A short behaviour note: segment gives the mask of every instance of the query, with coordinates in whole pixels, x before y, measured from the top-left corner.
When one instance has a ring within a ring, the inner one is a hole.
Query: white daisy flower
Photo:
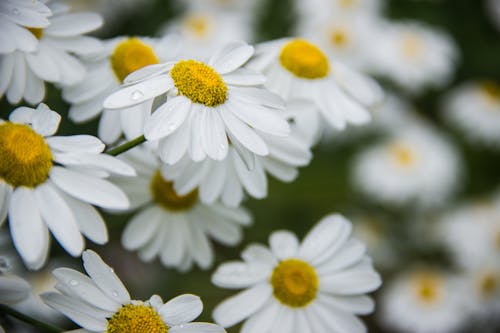
[[[245,209],[236,207],[232,208],[226,207],[217,202],[210,206],[199,202],[199,191],[195,189],[185,195],[180,195],[174,190],[172,182],[166,180],[160,173],[160,164],[155,156],[144,149],[135,149],[121,156],[127,163],[135,167],[139,176],[132,178],[119,177],[114,179],[116,184],[122,188],[131,198],[131,209],[140,208],[127,225],[122,235],[122,245],[129,250],[138,250],[140,258],[146,261],[151,261],[157,256],[166,267],[174,267],[182,271],[188,271],[195,262],[201,269],[206,269],[212,266],[214,257],[213,250],[209,240],[212,238],[218,242],[227,246],[235,246],[242,240],[241,226],[248,226],[251,222],[251,216]]]
[[[365,254],[365,248],[362,243],[350,237],[352,227],[349,221],[339,215],[329,215],[323,219],[310,231],[301,244],[293,233],[286,231],[279,231],[272,233],[269,240],[270,249],[260,245],[250,245],[242,254],[243,261],[234,261],[221,264],[212,277],[212,282],[218,286],[231,289],[247,288],[224,301],[215,308],[213,315],[216,322],[225,328],[247,319],[240,331],[246,333],[254,333],[271,331],[287,333],[292,332],[313,332],[317,333],[344,332],[366,332],[366,327],[355,315],[372,313],[374,306],[372,299],[365,294],[378,288],[381,283],[380,277],[374,270],[370,260]]]
[[[118,111],[112,110],[104,110],[102,105],[106,97],[118,89],[126,76],[138,69],[148,65],[157,64],[174,58],[176,54],[177,40],[169,35],[162,39],[158,39],[138,37],[120,37],[105,41],[102,51],[94,55],[95,61],[86,62],[87,72],[82,81],[75,85],[64,87],[62,96],[65,100],[72,104],[69,113],[69,118],[78,123],[87,121],[102,113],[98,131],[99,137],[106,143],[113,143],[123,134],[130,140],[142,134],[145,118],[150,113],[152,101]]]
[[[5,0],[0,3],[0,54],[10,53],[19,50],[26,52],[32,52],[36,50],[38,45],[38,40],[27,28],[46,28],[49,24],[48,17],[52,14],[50,10],[42,1],[34,0]]]
[[[130,166],[112,156],[101,154],[105,147],[103,143],[95,137],[84,135],[61,137],[52,135],[57,131],[61,117],[45,105],[41,103],[36,109],[21,107],[14,110],[7,121],[0,120],[0,222],[8,215],[10,230],[15,247],[29,269],[39,269],[45,262],[49,248],[49,229],[64,249],[73,256],[80,255],[84,247],[83,235],[95,242],[101,244],[107,242],[108,237],[106,227],[103,220],[91,204],[110,209],[126,209],[129,204],[127,197],[121,190],[105,179],[111,173],[133,176],[135,172]]]
[[[382,203],[398,205],[413,204],[422,207],[429,207],[442,204],[455,192],[461,170],[461,165],[458,153],[448,140],[429,128],[421,125],[405,127],[391,134],[389,138],[366,149],[357,156],[354,162],[352,178],[354,183],[360,191],[368,195],[373,199]]]
[[[399,332],[412,333],[440,333],[455,332],[464,326],[467,317],[464,313],[466,309],[466,300],[463,293],[459,292],[462,287],[461,282],[448,274],[431,268],[419,268],[401,275],[385,287],[381,300],[379,319],[387,326]]]
[[[160,296],[154,295],[147,301],[132,300],[126,288],[111,268],[94,252],[87,249],[82,255],[84,267],[88,276],[69,268],[59,268],[52,271],[58,282],[56,287],[61,293],[51,292],[40,295],[42,299],[50,306],[59,311],[84,329],[76,330],[81,333],[102,332],[167,333],[187,333],[191,332],[210,333],[225,333],[224,329],[212,323],[190,322],[198,317],[202,311],[203,305],[199,297],[191,294],[185,294],[176,297],[164,304]]]
[[[465,83],[455,89],[446,97],[444,106],[445,116],[448,121],[456,127],[464,132],[468,139],[473,142],[493,147],[500,148],[500,85],[492,81],[478,81]]]
[[[128,107],[146,102],[168,92],[169,97],[154,112],[145,122],[144,133],[147,140],[159,140],[161,158],[175,164],[186,152],[195,161],[200,161],[208,157],[215,160],[223,160],[229,152],[229,140],[234,144],[240,144],[255,154],[265,157],[269,152],[269,147],[257,131],[263,132],[273,136],[284,137],[289,135],[290,129],[286,120],[280,113],[284,108],[284,102],[280,97],[260,87],[264,80],[264,76],[241,67],[253,54],[254,48],[243,42],[233,42],[214,54],[207,63],[194,60],[181,60],[174,63],[147,66],[129,75],[125,80],[125,86],[104,101],[104,108],[114,109]],[[176,155],[177,159],[169,159],[165,152]]]
[[[318,47],[303,39],[285,38],[269,42],[263,43],[257,46],[255,58],[250,62],[248,66],[264,73],[267,77],[265,87],[281,96],[287,101],[294,99],[302,99],[314,103],[327,124],[336,129],[344,129],[348,123],[358,125],[367,123],[371,117],[367,109],[379,103],[382,97],[382,91],[376,82],[352,70],[340,63],[332,60]]]
[[[457,48],[454,42],[448,34],[418,22],[409,22],[393,23],[385,22],[379,30],[379,37],[373,42],[374,46],[371,50],[372,69],[374,73],[387,77],[403,88],[412,93],[418,93],[428,87],[438,88],[443,86],[451,80],[459,56]]]
[[[229,146],[227,158],[221,161],[216,161],[209,159],[199,162],[193,162],[187,155],[177,163],[172,165],[168,164],[170,159],[175,160],[174,151],[171,146],[165,145],[160,153],[167,158],[166,163],[162,167],[162,173],[166,179],[173,181],[174,190],[181,195],[185,195],[197,189],[201,202],[208,204],[213,204],[220,199],[225,205],[235,207],[240,205],[245,193],[254,198],[261,199],[267,197],[267,173],[284,182],[292,182],[298,175],[298,168],[309,164],[312,157],[310,145],[314,139],[310,133],[292,125],[292,132],[289,137],[281,138],[258,131],[254,131],[265,141],[270,153],[263,157],[255,154],[235,141]],[[287,107],[287,111],[292,119],[305,120],[303,125],[317,126],[316,119],[309,121],[314,112],[307,112],[307,105],[303,110],[300,104],[292,107]],[[304,113],[295,117],[300,111]]]
[[[66,85],[74,84],[84,78],[85,66],[72,54],[84,55],[96,52],[102,46],[97,39],[82,35],[98,28],[102,25],[102,18],[95,13],[69,13],[53,9],[53,16],[49,18],[50,25],[45,28],[31,28],[27,29],[38,39],[38,46],[32,53],[20,50],[7,54],[0,55],[0,98],[5,94],[10,104],[17,104],[24,98],[29,104],[36,104],[43,100],[45,93],[44,81]],[[53,4],[53,8],[58,8]]]
[[[335,13],[342,15],[347,15],[353,17],[365,16],[376,17],[380,16],[385,1],[381,0],[313,0],[305,1],[297,0],[296,3],[298,7],[298,13],[312,17],[320,18]]]
[[[500,201],[497,197],[493,199],[486,199],[462,205],[444,215],[440,220],[438,227],[438,234],[443,242],[448,246],[455,261],[459,266],[468,270],[475,270],[477,266],[489,261],[489,258],[500,258],[500,226],[497,221],[500,221]]]
[[[247,11],[233,11],[229,13],[224,10],[205,4],[191,5],[189,9],[166,25],[160,30],[164,34],[177,34],[182,42],[181,52],[183,57],[188,58],[207,59],[213,54],[229,43],[236,40],[251,40],[252,31],[251,27],[250,16],[251,12]]]

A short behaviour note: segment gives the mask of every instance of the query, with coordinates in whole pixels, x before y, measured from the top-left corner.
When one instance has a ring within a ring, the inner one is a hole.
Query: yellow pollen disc
[[[414,58],[418,57],[422,52],[423,48],[423,42],[421,38],[417,35],[415,34],[407,34],[402,38],[401,43],[401,51],[404,56],[411,59]]]
[[[44,138],[26,125],[7,122],[0,124],[0,178],[14,187],[24,186],[33,188],[47,180],[52,165],[52,153]]]
[[[43,36],[43,28],[33,28],[27,27],[27,31],[28,29],[39,41]]]
[[[432,273],[422,273],[415,277],[413,284],[415,294],[417,298],[425,303],[433,303],[439,300],[441,296],[441,290],[443,286],[443,282],[441,278],[437,275]]]
[[[338,29],[333,29],[330,34],[330,41],[333,46],[341,48],[346,46],[349,42],[347,33],[344,29],[340,28],[336,28]]]
[[[499,285],[499,277],[493,273],[488,273],[483,276],[482,277],[479,282],[479,288],[480,292],[483,297],[491,297],[497,293]]]
[[[319,281],[315,270],[311,265],[301,260],[295,259],[289,259],[280,262],[274,269],[271,276],[270,282],[273,288],[273,293],[276,299],[285,305],[296,308],[305,306],[314,300],[317,294]]]
[[[487,82],[483,82],[480,86],[481,93],[485,96],[487,100],[493,104],[499,104],[500,102],[500,85],[492,81],[485,81]]]
[[[130,38],[123,41],[117,45],[112,54],[110,59],[112,68],[117,78],[121,82],[123,82],[124,78],[133,72],[145,66],[160,63],[152,48],[137,38]]]
[[[397,143],[392,145],[389,149],[390,149],[390,153],[394,161],[398,166],[407,168],[413,165],[415,161],[415,154],[412,149],[408,146],[401,143]]]
[[[347,9],[347,8],[351,8],[355,6],[357,2],[357,0],[339,0],[339,2],[340,6]]]
[[[147,305],[136,305],[128,304],[121,307],[108,321],[106,333],[168,333],[168,327],[163,321],[155,309]]]
[[[156,203],[160,205],[166,209],[172,211],[179,211],[186,210],[190,208],[197,202],[198,198],[198,193],[197,189],[187,194],[182,196],[177,194],[173,187],[173,183],[165,180],[161,175],[161,174],[158,170],[153,177],[150,184],[150,189],[153,197]]]
[[[195,103],[203,104],[212,107],[222,104],[227,100],[227,87],[222,78],[213,68],[201,62],[193,60],[181,60],[174,65],[170,72],[170,74],[179,93],[185,96]]]
[[[197,14],[189,16],[184,22],[183,22],[186,29],[194,35],[201,38],[202,37],[206,36],[208,33],[210,24],[206,16],[202,15],[195,15]]]
[[[301,78],[312,79],[323,78],[329,73],[329,63],[327,58],[323,52],[316,46],[302,39],[296,39],[287,43],[282,49],[279,58],[282,66],[296,76]]]

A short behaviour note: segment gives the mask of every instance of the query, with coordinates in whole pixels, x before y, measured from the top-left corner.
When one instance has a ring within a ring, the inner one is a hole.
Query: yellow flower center
[[[289,259],[280,262],[274,269],[271,276],[270,282],[273,288],[273,295],[283,304],[295,308],[304,307],[315,299],[318,291],[318,278],[315,270],[311,265],[301,260],[295,259]]]
[[[417,57],[422,53],[423,47],[423,42],[419,35],[413,34],[407,34],[402,38],[401,45],[401,51],[403,55],[407,58],[413,59]]]
[[[7,122],[0,124],[0,177],[9,184],[15,187],[24,186],[33,188],[40,184],[45,182],[49,175],[50,170],[52,166],[52,153],[44,138],[26,125]]]
[[[43,36],[43,28],[35,28],[27,27],[28,32],[29,30],[39,41]]]
[[[499,285],[499,279],[498,275],[494,274],[493,272],[489,272],[489,273],[484,274],[481,278],[479,282],[479,289],[482,296],[486,298],[489,298],[493,296],[497,293]]]
[[[197,103],[212,107],[219,105],[225,102],[227,98],[227,87],[222,78],[213,68],[201,62],[193,60],[181,60],[171,69],[170,74],[179,93],[187,97],[194,102]]]
[[[352,8],[356,5],[357,1],[358,0],[339,0],[339,3],[341,7],[346,9],[351,8]]]
[[[481,93],[482,93],[491,104],[499,104],[500,102],[500,85],[495,82],[491,81],[484,81],[480,86]]]
[[[329,71],[329,64],[328,59],[320,49],[314,45],[302,39],[296,39],[285,44],[280,53],[280,59],[281,65],[296,76],[301,78],[314,79],[325,77]]]
[[[106,333],[166,333],[170,330],[163,321],[155,309],[147,305],[136,305],[128,304],[121,307],[108,321]]]
[[[390,146],[390,153],[396,165],[404,168],[408,168],[414,164],[416,159],[414,151],[408,146],[401,143],[397,143]]]
[[[152,48],[152,47],[144,43],[139,38],[130,38],[123,41],[117,45],[112,54],[110,59],[112,68],[116,76],[120,83],[131,73],[145,66],[159,63],[159,61]]]
[[[346,32],[345,29],[340,28],[336,28],[331,31],[330,36],[330,41],[333,46],[341,48],[346,46],[349,42],[347,30]]]
[[[158,170],[153,177],[150,184],[150,189],[153,196],[155,202],[164,208],[171,211],[179,211],[186,210],[190,208],[197,202],[198,198],[198,193],[197,189],[187,194],[182,196],[177,194],[173,186],[173,182],[166,181],[161,175],[161,174]]]
[[[188,17],[184,20],[184,25],[186,29],[194,35],[201,38],[201,37],[205,37],[208,33],[210,24],[206,16],[199,14],[195,14]]]
[[[443,282],[441,278],[437,274],[431,273],[422,273],[415,277],[413,282],[415,295],[417,299],[427,304],[437,302],[441,296],[441,290],[443,286]]]

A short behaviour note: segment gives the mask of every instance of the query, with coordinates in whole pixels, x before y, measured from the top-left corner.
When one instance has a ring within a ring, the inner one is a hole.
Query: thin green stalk
[[[106,154],[113,156],[116,156],[125,152],[145,142],[146,140],[143,134],[140,136],[134,139],[116,147],[106,151]]]
[[[54,333],[59,333],[65,331],[58,327],[40,321],[36,319],[19,312],[5,305],[0,304],[0,313],[4,313],[20,320],[42,330],[45,332]]]

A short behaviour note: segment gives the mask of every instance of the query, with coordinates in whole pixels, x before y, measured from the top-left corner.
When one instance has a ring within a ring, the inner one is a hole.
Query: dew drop
[[[143,92],[139,90],[136,90],[132,92],[131,97],[130,95],[131,100],[135,101],[140,99],[140,98],[144,96]]]
[[[79,283],[75,280],[71,280],[69,284],[72,286],[77,286],[78,284]]]
[[[118,292],[114,291],[113,290],[112,294],[114,297],[118,297]]]

